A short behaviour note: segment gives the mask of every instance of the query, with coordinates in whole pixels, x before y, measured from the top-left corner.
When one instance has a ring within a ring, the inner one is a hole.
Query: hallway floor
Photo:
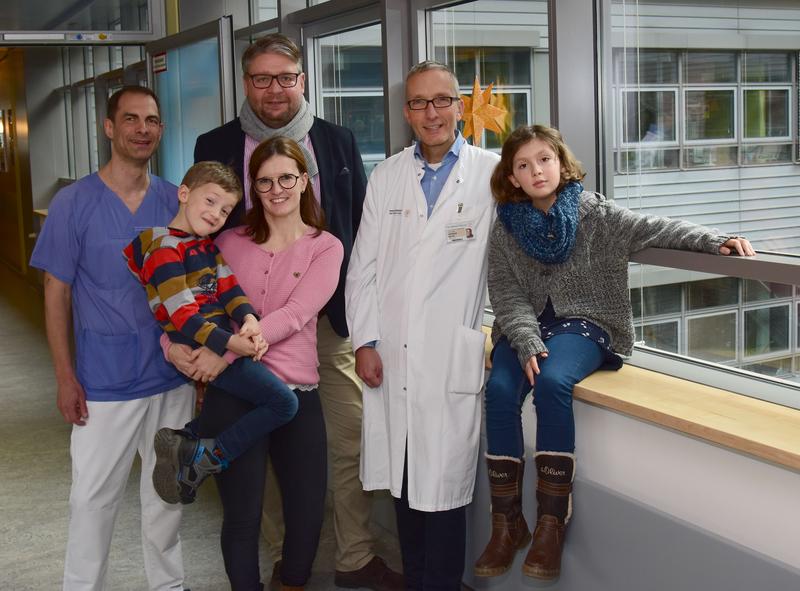
[[[56,386],[44,331],[41,294],[31,288],[12,271],[0,263],[0,395],[0,563],[0,591],[47,591],[60,589],[67,532],[70,479],[69,439],[71,427],[64,422],[55,405]],[[219,547],[221,509],[212,480],[201,489],[197,502],[185,509],[181,532],[187,585],[194,591],[220,591],[228,588]],[[110,553],[107,588],[117,591],[141,591],[147,589],[142,560],[138,492],[139,470],[138,461],[132,470],[118,517]],[[335,589],[333,578],[335,545],[331,514],[328,510],[313,575],[305,589],[312,591]],[[395,569],[401,566],[396,538],[375,524],[376,549]],[[262,552],[262,579],[267,580],[273,567]]]

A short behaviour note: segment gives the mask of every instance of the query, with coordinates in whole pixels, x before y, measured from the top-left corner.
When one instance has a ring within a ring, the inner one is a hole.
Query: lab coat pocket
[[[463,394],[478,394],[483,386],[484,374],[484,356],[486,336],[482,331],[459,325],[454,335],[449,377],[449,392]]]
[[[77,350],[78,361],[77,365],[80,370],[78,377],[82,385],[91,389],[106,390],[121,390],[132,384],[137,378],[138,354],[139,347],[137,332],[115,335],[107,335],[88,330],[83,330],[80,335]]]

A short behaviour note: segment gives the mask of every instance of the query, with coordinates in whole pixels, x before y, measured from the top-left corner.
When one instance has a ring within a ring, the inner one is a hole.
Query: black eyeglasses
[[[300,73],[284,73],[276,75],[262,74],[252,75],[248,74],[249,77],[254,87],[260,89],[268,89],[271,85],[274,78],[282,88],[288,88],[296,86]]]
[[[425,110],[430,102],[436,109],[442,109],[450,107],[453,103],[459,99],[459,97],[442,96],[438,96],[432,99],[426,99],[418,98],[407,101],[407,105],[410,110]]]
[[[300,177],[301,176],[287,173],[277,177],[277,182],[280,187],[287,190],[295,187]],[[268,193],[272,190],[274,182],[272,178],[262,177],[255,180],[254,185],[255,190],[260,193]]]

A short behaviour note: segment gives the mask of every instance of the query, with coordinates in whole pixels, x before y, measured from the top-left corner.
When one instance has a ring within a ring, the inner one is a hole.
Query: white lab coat
[[[375,389],[364,386],[361,467],[361,479],[365,490],[389,489],[394,497],[400,498],[406,447],[408,455],[408,496],[410,508],[425,511],[450,510],[467,504],[472,500],[480,433],[482,384],[484,376],[484,333],[480,330],[486,290],[487,241],[496,214],[488,182],[499,159],[496,154],[465,144],[429,218],[426,201],[419,182],[424,172],[411,147],[379,164],[369,179],[361,223],[347,273],[346,295],[347,317],[354,349],[374,340],[383,363],[383,384]],[[464,240],[448,241],[447,230],[454,234]],[[468,227],[473,237],[466,239]]]

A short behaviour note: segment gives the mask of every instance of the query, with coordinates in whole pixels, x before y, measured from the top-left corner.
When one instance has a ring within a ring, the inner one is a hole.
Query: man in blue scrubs
[[[31,259],[31,265],[45,271],[44,283],[47,335],[54,362],[58,390],[57,405],[65,420],[73,424],[71,439],[72,477],[69,531],[63,585],[64,591],[101,591],[104,587],[114,522],[136,452],[140,453],[142,466],[140,487],[143,555],[151,591],[182,590],[184,577],[179,530],[181,505],[166,505],[154,491],[151,477],[154,463],[153,439],[157,430],[164,426],[180,428],[190,417],[194,401],[194,387],[165,360],[159,342],[161,331],[149,308],[144,291],[127,268],[121,250],[144,228],[167,225],[174,216],[178,205],[176,186],[148,173],[148,162],[161,140],[162,126],[157,98],[149,89],[135,86],[122,88],[109,99],[104,131],[111,142],[111,160],[96,173],[83,178],[56,193]],[[70,315],[74,333],[76,360],[72,362],[69,339]]]

